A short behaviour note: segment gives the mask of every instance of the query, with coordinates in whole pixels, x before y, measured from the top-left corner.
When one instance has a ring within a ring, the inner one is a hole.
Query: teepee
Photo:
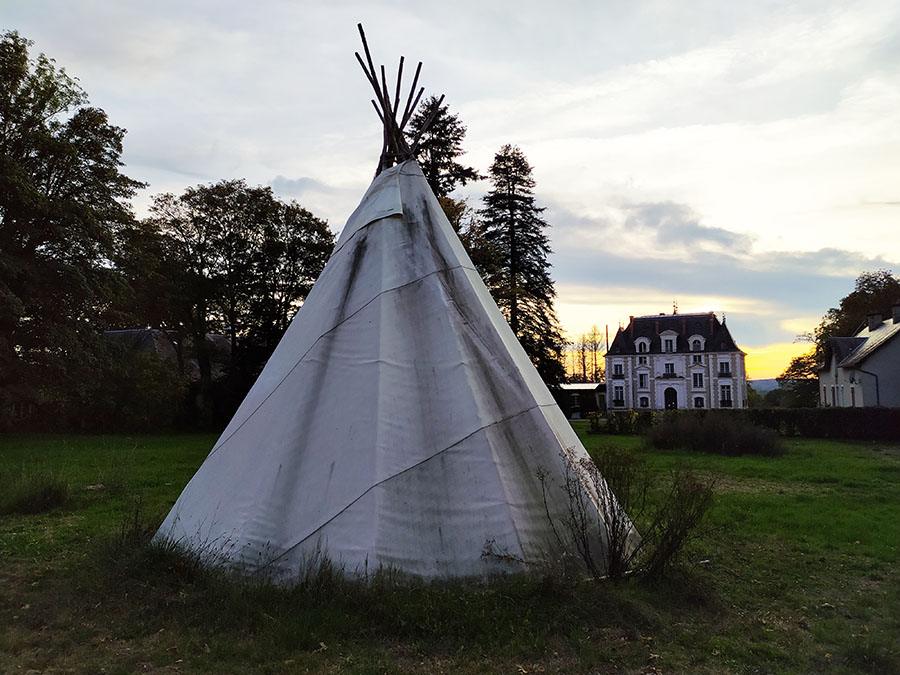
[[[413,99],[421,62],[402,113],[398,110],[403,61],[392,102],[382,68],[380,83],[363,36],[366,62],[356,55],[376,93],[375,105],[384,128],[384,141],[376,177],[346,225],[323,272],[243,403],[167,516],[157,535],[225,563],[287,579],[302,573],[311,559],[324,555],[352,575],[387,567],[422,578],[477,576],[525,570],[563,553],[559,528],[571,511],[563,486],[569,473],[587,454],[495,304],[438,203],[402,134],[423,91]],[[589,518],[598,523],[597,499],[591,500]]]

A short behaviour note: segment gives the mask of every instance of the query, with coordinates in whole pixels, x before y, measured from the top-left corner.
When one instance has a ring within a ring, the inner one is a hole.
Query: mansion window
[[[649,397],[645,396],[641,396],[639,400],[639,407],[644,408],[648,408],[649,406]]]
[[[640,373],[638,377],[638,386],[643,389],[647,387],[648,377],[646,373]]]
[[[723,407],[732,407],[731,385],[720,385],[720,405]]]
[[[613,365],[613,375],[616,376],[622,376],[623,374],[623,365],[619,363],[617,363]]]
[[[671,353],[675,351],[675,342],[674,338],[666,338],[664,341],[664,349],[663,351],[667,353]]]
[[[645,353],[648,351],[647,348],[647,343],[644,341],[640,341],[637,345],[637,349],[638,353]]]
[[[692,364],[701,364],[702,362],[702,356],[699,354],[695,354],[693,355],[692,356]]]
[[[694,397],[694,407],[697,408],[703,408],[704,406],[704,398],[701,396],[696,396],[698,397]]]
[[[698,388],[703,386],[703,372],[697,372],[692,374],[692,381],[694,388]]]
[[[701,351],[701,344],[700,340],[694,340],[692,341],[691,346],[691,351]]]
[[[730,375],[730,363],[727,361],[719,362],[719,376],[726,376]]]
[[[614,400],[613,402],[614,406],[624,406],[624,388],[621,384],[614,387]]]
[[[675,374],[674,363],[668,362],[664,364],[664,374],[667,375],[673,375]]]
[[[639,356],[638,359],[638,365],[647,365],[648,361],[646,356]]]
[[[851,385],[850,387],[851,403],[851,407],[856,407],[856,402],[855,387]]]

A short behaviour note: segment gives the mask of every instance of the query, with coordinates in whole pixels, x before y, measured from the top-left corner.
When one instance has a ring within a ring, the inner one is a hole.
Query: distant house
[[[608,409],[738,408],[747,406],[747,390],[744,353],[738,348],[725,323],[711,313],[665,314],[631,317],[627,326],[619,329],[606,355],[606,401]]]
[[[900,407],[900,313],[900,303],[893,306],[891,319],[883,320],[882,314],[869,314],[866,325],[854,336],[828,338],[825,344],[825,360],[819,371],[819,384],[820,402],[821,406],[850,407]]]
[[[149,328],[130,328],[104,331],[103,335],[106,340],[130,350],[153,353],[161,359],[170,361],[174,363],[178,361],[178,351],[177,344],[164,330]]]
[[[570,419],[582,419],[595,412],[605,409],[605,384],[601,382],[593,382],[591,383],[573,383],[560,385],[559,389],[554,391],[554,397],[563,413]]]
[[[200,381],[200,369],[196,358],[185,358],[180,342],[169,332],[152,328],[129,328],[104,331],[103,336],[108,341],[136,352],[153,353],[162,360],[172,363],[172,368],[181,368],[191,381]],[[206,336],[207,349],[210,357],[212,379],[219,380],[225,376],[231,357],[231,344],[228,336],[208,332]]]

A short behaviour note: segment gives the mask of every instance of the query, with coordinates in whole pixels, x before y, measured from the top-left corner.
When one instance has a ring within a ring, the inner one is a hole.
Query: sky
[[[792,355],[809,347],[794,340],[851,290],[861,271],[900,267],[900,2],[663,2],[659,1],[453,2],[160,1],[0,0],[0,30],[16,29],[80,80],[91,101],[126,130],[125,173],[150,184],[133,202],[138,215],[145,214],[152,195],[231,177],[269,186],[281,197],[295,199],[340,230],[372,178],[382,140],[368,85],[352,54],[358,47],[357,20],[364,23],[375,60],[394,68],[399,55],[424,62],[422,80],[427,92],[442,93],[468,129],[465,161],[484,172],[503,143],[518,144],[534,167],[537,201],[547,208],[559,319],[571,337],[597,326],[613,333],[629,316],[665,312],[715,311],[725,315],[753,378],[776,377]],[[489,184],[481,182],[461,188],[456,194],[477,208]]]

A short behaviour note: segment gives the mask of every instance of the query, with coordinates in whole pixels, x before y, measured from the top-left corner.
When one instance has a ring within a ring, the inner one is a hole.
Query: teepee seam
[[[436,270],[415,279],[379,292],[350,314],[342,319],[333,326],[319,335],[291,367],[284,376],[252,411],[246,417],[230,435],[215,446],[207,456],[207,460],[220,449],[240,431],[243,427],[262,407],[288,378],[320,341],[324,337],[332,332],[364,310],[377,299],[383,296],[415,284],[435,275],[448,273],[458,269],[467,269],[463,264]]]
[[[331,523],[374,489],[385,484],[395,478],[419,467],[424,464],[453,449],[480,432],[495,426],[505,423],[539,408],[551,407],[557,404],[536,404],[513,414],[480,427],[446,447],[421,460],[390,475],[372,484],[346,505],[295,543],[290,545],[281,553],[262,566],[263,569],[275,563]]]

